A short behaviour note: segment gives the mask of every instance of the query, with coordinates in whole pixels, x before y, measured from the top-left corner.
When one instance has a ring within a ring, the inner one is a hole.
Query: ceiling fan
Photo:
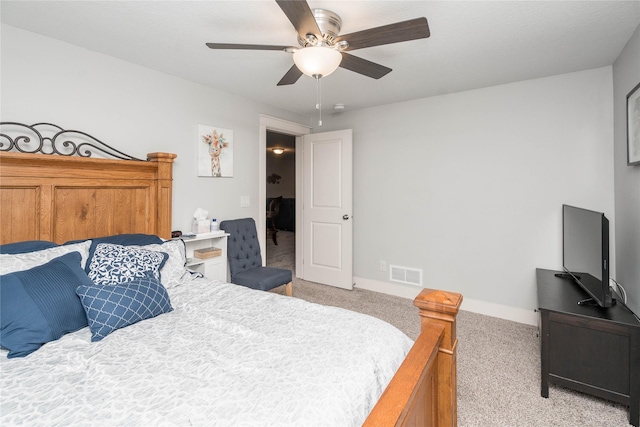
[[[376,79],[380,78],[392,71],[392,69],[345,52],[358,49],[424,38],[428,38],[430,34],[427,19],[423,17],[369,29],[344,35],[339,35],[342,23],[341,19],[336,13],[323,9],[311,9],[305,0],[275,0],[297,31],[299,47],[293,46],[217,43],[205,43],[210,49],[274,50],[293,53],[294,64],[279,82],[277,86],[294,84],[304,73],[317,79],[329,74],[339,67]]]

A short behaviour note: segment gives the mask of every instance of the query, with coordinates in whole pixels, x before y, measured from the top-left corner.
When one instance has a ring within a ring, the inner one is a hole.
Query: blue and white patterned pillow
[[[79,286],[76,290],[84,308],[92,335],[91,342],[100,341],[113,331],[173,310],[167,291],[158,279],[147,276],[123,284],[96,286]]]
[[[85,270],[88,272],[88,266],[93,256],[98,245],[104,243],[126,246],[130,246],[134,245],[141,246],[149,244],[160,244],[164,241],[156,235],[140,234],[119,234],[117,235],[106,236],[91,239],[91,244],[89,249],[88,260]],[[73,241],[65,243],[65,245],[73,242]]]
[[[107,243],[98,244],[90,261],[88,275],[91,280],[97,285],[104,285],[125,283],[135,279],[150,276],[156,279],[160,280],[160,269],[163,267],[169,255],[163,252],[154,251]]]

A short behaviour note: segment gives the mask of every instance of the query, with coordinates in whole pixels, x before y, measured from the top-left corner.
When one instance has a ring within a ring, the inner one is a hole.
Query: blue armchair
[[[251,218],[235,219],[220,222],[220,228],[229,234],[227,252],[231,279],[232,283],[259,290],[268,291],[285,284],[285,292],[287,296],[292,296],[292,274],[290,270],[262,266],[262,261],[255,221]]]

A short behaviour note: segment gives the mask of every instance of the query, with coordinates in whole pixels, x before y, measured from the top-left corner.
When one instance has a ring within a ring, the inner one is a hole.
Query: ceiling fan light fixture
[[[302,73],[311,77],[319,76],[320,77],[326,77],[335,71],[339,66],[342,59],[342,54],[333,48],[325,46],[311,46],[296,50],[293,55],[293,59],[296,66]]]

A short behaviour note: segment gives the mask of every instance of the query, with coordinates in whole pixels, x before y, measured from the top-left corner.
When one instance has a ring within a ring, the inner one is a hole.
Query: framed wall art
[[[197,151],[198,155],[198,176],[205,177],[233,177],[233,130],[225,129],[216,126],[198,125]]]
[[[628,165],[640,165],[640,83],[634,87],[627,96],[627,145]]]

